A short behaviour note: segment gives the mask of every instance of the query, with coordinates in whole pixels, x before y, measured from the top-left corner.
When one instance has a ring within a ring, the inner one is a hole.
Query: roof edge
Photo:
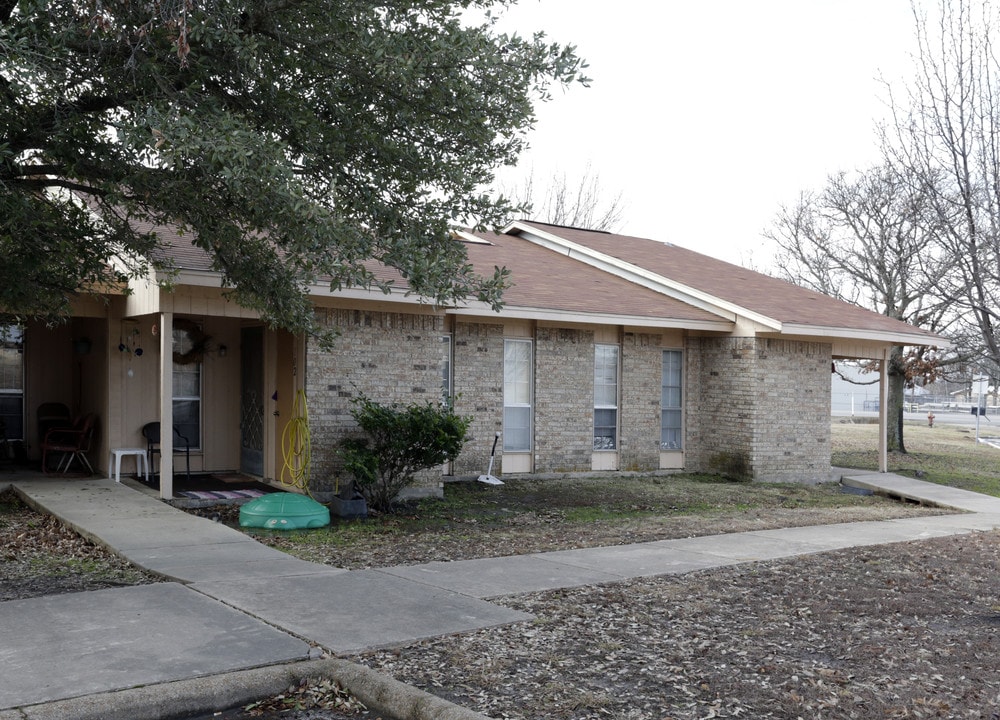
[[[829,326],[798,324],[785,324],[782,334],[832,337],[845,339],[864,340],[914,346],[934,346],[944,349],[952,346],[951,341],[944,337],[925,331],[910,333],[874,330],[859,330]]]
[[[734,323],[723,319],[716,321],[704,321],[643,316],[600,314],[589,312],[564,311],[524,306],[506,306],[497,313],[484,303],[475,302],[465,306],[444,309],[445,314],[459,316],[478,316],[493,315],[503,319],[525,319],[595,325],[616,325],[657,328],[728,332],[732,331]]]

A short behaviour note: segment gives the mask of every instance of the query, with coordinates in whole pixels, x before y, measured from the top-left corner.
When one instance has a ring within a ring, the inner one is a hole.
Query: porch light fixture
[[[218,353],[219,357],[226,357],[228,350],[227,346],[223,344],[218,346]]]

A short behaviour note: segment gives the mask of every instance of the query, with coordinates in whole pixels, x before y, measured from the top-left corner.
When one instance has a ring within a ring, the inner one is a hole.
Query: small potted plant
[[[332,514],[345,519],[359,519],[366,518],[368,514],[367,503],[364,497],[357,488],[356,483],[352,480],[344,484],[337,478],[332,496],[329,501],[328,505]]]

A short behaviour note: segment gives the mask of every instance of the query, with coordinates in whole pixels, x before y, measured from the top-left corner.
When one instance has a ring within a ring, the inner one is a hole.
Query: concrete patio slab
[[[309,644],[174,582],[54,596],[0,603],[0,625],[3,629],[3,641],[0,645],[0,667],[4,667],[0,684],[0,708],[9,708],[176,680],[303,659],[308,656]]]
[[[343,654],[408,643],[418,640],[531,619],[530,615],[512,610],[467,596],[375,571],[367,570],[336,574],[301,575],[286,583],[273,579],[246,579],[237,581],[196,583],[191,587],[223,602],[237,604],[243,610],[271,624],[314,641],[333,652]]]
[[[549,554],[538,554],[449,562],[435,562],[419,565],[382,568],[380,572],[478,598],[487,598],[520,593],[609,582],[620,580],[619,576],[607,572],[570,565],[558,561]]]

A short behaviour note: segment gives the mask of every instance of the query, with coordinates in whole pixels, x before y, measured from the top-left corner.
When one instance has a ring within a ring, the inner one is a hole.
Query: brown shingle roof
[[[487,233],[469,233],[484,240],[489,244],[466,243],[469,259],[479,274],[492,274],[495,265],[510,269],[513,286],[503,294],[506,307],[534,308],[564,312],[663,319],[716,324],[722,319],[717,315],[634,284],[626,280],[536,245],[516,236]]]
[[[788,325],[815,326],[863,331],[925,335],[929,341],[940,340],[938,336],[911,325],[781,280],[674,245],[641,238],[524,221],[517,224],[537,229],[653,272],[665,278],[696,289],[725,301]]]
[[[504,295],[506,308],[533,309],[594,316],[595,321],[610,317],[631,317],[704,327],[725,322],[726,312],[718,314],[655,291],[519,236],[523,229],[534,229],[588,248],[788,326],[812,326],[870,333],[888,333],[924,336],[929,344],[942,339],[932,333],[810,290],[678,246],[642,238],[520,220],[507,234],[469,233],[485,242],[465,242],[470,261],[480,274],[492,274],[495,265],[509,268],[513,285]],[[161,238],[161,250],[181,270],[211,271],[211,256],[192,244],[192,236],[161,226],[155,228]],[[400,290],[406,290],[406,283],[395,270],[373,261],[367,264],[379,279],[391,279]]]

